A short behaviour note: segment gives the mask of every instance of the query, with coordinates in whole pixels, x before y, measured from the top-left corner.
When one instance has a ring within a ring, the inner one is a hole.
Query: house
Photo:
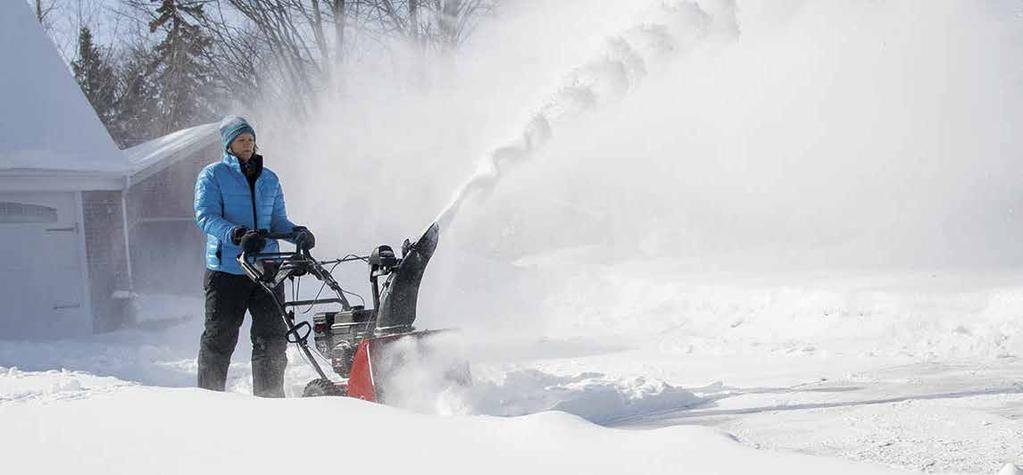
[[[132,274],[127,240],[126,187],[132,167],[107,132],[25,2],[0,2],[0,124],[0,303],[0,338],[58,337],[116,328],[131,321]]]

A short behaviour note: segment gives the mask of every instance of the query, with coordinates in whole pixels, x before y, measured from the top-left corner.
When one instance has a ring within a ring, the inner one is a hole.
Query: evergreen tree
[[[83,92],[104,124],[108,126],[115,113],[116,76],[113,68],[108,64],[99,48],[95,45],[91,31],[88,27],[82,27],[79,33],[77,53],[77,57],[71,64],[73,73]]]
[[[204,0],[162,0],[156,10],[156,18],[149,23],[150,32],[164,31],[165,36],[155,48],[154,53],[155,58],[151,65],[152,77],[158,96],[158,111],[160,122],[160,133],[167,133],[215,118],[213,71],[207,59],[212,40],[198,24],[204,19],[203,6]]]
[[[114,114],[107,126],[108,131],[122,148],[133,146],[162,134],[158,88],[153,79],[152,66],[155,61],[154,54],[151,49],[138,43],[124,51],[121,63],[117,69],[117,85],[118,95],[114,108]]]

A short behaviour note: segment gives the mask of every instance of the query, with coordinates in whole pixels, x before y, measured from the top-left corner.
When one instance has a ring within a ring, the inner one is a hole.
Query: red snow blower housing
[[[271,295],[288,328],[287,339],[298,346],[319,377],[306,385],[303,396],[343,395],[386,404],[388,387],[402,367],[424,356],[429,347],[426,340],[449,330],[417,331],[413,326],[416,316],[418,288],[427,264],[437,245],[439,230],[435,223],[414,244],[406,240],[402,246],[402,257],[397,257],[391,247],[384,245],[378,247],[368,256],[351,255],[330,261],[320,261],[313,258],[308,249],[297,249],[292,253],[276,253],[242,254],[237,258],[246,275]],[[338,264],[356,261],[368,262],[369,266],[373,308],[350,304],[345,295],[356,295],[343,289],[330,273]],[[320,299],[320,291],[312,300],[298,300],[298,282],[306,274],[323,283],[320,289],[329,288],[335,296]],[[468,365],[459,361],[454,368],[447,368],[440,376],[457,384],[468,384]],[[336,310],[315,312],[311,324],[307,321],[296,322],[294,308],[334,306]],[[292,299],[281,301],[275,290],[287,280],[292,283]],[[336,382],[330,379],[316,360],[330,361],[331,368],[342,379]],[[264,239],[293,239],[293,233],[261,233]],[[315,349],[308,344],[309,334],[314,334]]]

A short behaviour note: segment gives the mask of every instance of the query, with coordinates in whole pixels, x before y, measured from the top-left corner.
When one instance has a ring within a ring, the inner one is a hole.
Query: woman
[[[246,309],[252,315],[251,336],[253,348],[251,359],[254,395],[265,397],[284,397],[283,378],[286,363],[286,327],[270,296],[246,276],[236,260],[243,249],[248,252],[276,252],[279,246],[275,240],[264,240],[258,236],[257,229],[278,233],[295,232],[295,244],[308,250],[316,244],[312,233],[288,220],[282,190],[277,175],[263,166],[263,157],[256,154],[255,131],[245,118],[227,115],[220,124],[221,139],[224,146],[224,159],[204,168],[199,174],[196,185],[194,206],[197,226],[207,235],[206,256],[206,270],[203,283],[205,292],[205,330],[201,338],[198,360],[198,387],[223,392],[232,353],[236,345]],[[283,297],[283,288],[277,290],[279,298]]]

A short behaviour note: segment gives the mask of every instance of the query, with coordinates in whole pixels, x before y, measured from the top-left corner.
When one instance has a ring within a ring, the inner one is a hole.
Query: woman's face
[[[255,147],[255,143],[254,136],[249,133],[241,133],[231,143],[229,148],[230,152],[242,161],[246,161],[254,155]]]

